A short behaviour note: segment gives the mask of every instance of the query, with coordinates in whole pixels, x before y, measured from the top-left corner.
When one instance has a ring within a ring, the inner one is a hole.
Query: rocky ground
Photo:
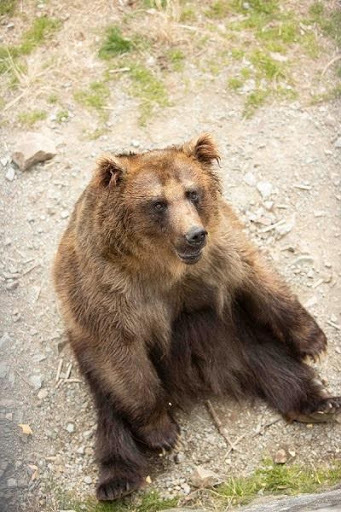
[[[137,151],[182,142],[203,131],[208,131],[216,138],[222,154],[221,171],[226,196],[243,218],[247,230],[258,245],[271,256],[276,266],[323,328],[329,339],[328,355],[317,368],[334,393],[341,393],[341,311],[340,307],[341,255],[340,207],[341,203],[341,107],[339,99],[312,106],[303,101],[273,101],[256,112],[252,118],[244,119],[242,100],[224,89],[225,75],[209,76],[193,68],[190,72],[197,73],[198,81],[193,89],[175,93],[176,102],[160,111],[143,128],[137,121],[137,100],[116,84],[112,88],[105,133],[93,141],[84,136],[84,128],[94,123],[92,114],[70,102],[67,122],[57,123],[54,112],[32,129],[57,143],[57,156],[22,173],[11,161],[13,150],[29,131],[11,119],[11,109],[6,111],[0,130],[0,242],[0,323],[0,418],[1,428],[0,489],[1,511],[18,510],[28,512],[60,510],[60,496],[69,491],[82,498],[94,492],[96,469],[93,459],[95,418],[89,394],[65,339],[51,282],[51,265],[60,236],[66,226],[75,201],[88,181],[97,157],[103,153],[127,150]],[[182,433],[182,449],[163,458],[152,458],[150,469],[151,485],[160,490],[162,496],[187,495],[193,490],[192,475],[198,465],[214,471],[222,481],[228,475],[242,475],[251,473],[265,457],[273,456],[282,448],[288,459],[305,464],[328,463],[340,458],[341,429],[339,424],[321,425],[288,424],[262,403],[238,404],[218,400],[213,406],[233,442],[239,441],[234,451],[220,434],[205,404],[198,404],[190,415],[179,415]],[[81,20],[80,5],[73,1],[72,14]],[[64,83],[66,90],[77,85],[65,76]],[[81,53],[82,63],[93,72],[85,54]],[[308,67],[304,71],[313,81],[313,70]],[[330,56],[323,61],[314,65],[323,69]],[[20,99],[13,106],[15,115],[20,107]],[[84,7],[84,19],[88,21],[89,13]],[[121,14],[113,6],[115,19]]]

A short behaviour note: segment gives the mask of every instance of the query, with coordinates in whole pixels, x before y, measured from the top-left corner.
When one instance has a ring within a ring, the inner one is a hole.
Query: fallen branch
[[[206,400],[206,404],[208,411],[211,416],[214,423],[218,431],[225,440],[229,446],[230,447],[228,452],[229,454],[232,450],[239,451],[236,447],[236,446],[245,435],[245,434],[232,443],[232,441],[229,436],[226,429],[222,424],[222,423],[217,414],[210,400]]]

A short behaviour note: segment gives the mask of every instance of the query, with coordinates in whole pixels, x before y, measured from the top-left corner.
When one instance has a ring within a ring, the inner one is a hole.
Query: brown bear
[[[113,500],[136,490],[143,484],[146,475],[145,450],[171,449],[177,441],[179,428],[173,417],[173,409],[181,403],[212,395],[238,397],[260,397],[290,420],[323,421],[330,419],[340,411],[341,397],[330,397],[316,380],[314,370],[303,361],[308,357],[315,359],[326,347],[326,337],[315,321],[266,262],[255,247],[247,241],[237,218],[222,196],[220,181],[213,165],[220,157],[210,135],[204,134],[189,143],[160,150],[103,157],[98,164],[91,182],[79,198],[67,229],[61,241],[54,267],[54,280],[72,348],[93,394],[98,416],[96,453],[100,469],[97,496],[99,500]]]

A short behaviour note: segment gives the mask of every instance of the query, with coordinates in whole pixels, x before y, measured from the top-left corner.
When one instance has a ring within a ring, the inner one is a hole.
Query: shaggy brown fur
[[[97,494],[99,500],[113,500],[140,487],[145,477],[145,449],[172,449],[180,431],[172,416],[171,407],[210,394],[240,397],[259,396],[289,419],[324,420],[340,408],[340,398],[328,398],[314,379],[314,371],[302,361],[308,356],[314,358],[326,348],[326,338],[317,324],[244,236],[240,223],[222,196],[219,180],[213,169],[213,163],[220,158],[210,135],[205,134],[184,146],[143,153],[102,157],[92,180],[78,201],[68,227],[61,241],[54,269],[54,279],[72,347],[93,394],[98,413],[97,454],[100,470]]]

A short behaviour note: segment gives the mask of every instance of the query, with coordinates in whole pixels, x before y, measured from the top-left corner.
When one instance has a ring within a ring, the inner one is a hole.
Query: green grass
[[[184,53],[181,49],[174,48],[170,50],[169,50],[167,54],[168,58],[170,61],[175,72],[176,71],[182,71],[184,67],[184,63],[186,57]]]
[[[58,101],[58,95],[54,93],[52,93],[48,98],[48,102],[51,104],[56,104]]]
[[[282,63],[275,61],[271,56],[260,50],[256,50],[251,54],[250,59],[257,71],[259,78],[265,77],[267,80],[271,81],[277,78],[282,77],[282,79],[285,75]]]
[[[61,24],[60,20],[47,17],[42,17],[40,18],[36,18],[31,28],[24,33],[19,44],[15,46],[10,46],[0,45],[0,75],[11,71],[13,75],[13,66],[21,66],[18,63],[20,56],[27,55],[31,53],[40,45],[46,42],[53,33],[60,28]]]
[[[204,13],[207,18],[214,19],[221,19],[226,17],[231,12],[231,8],[229,2],[226,0],[216,0]]]
[[[264,104],[271,93],[271,91],[267,89],[265,90],[260,89],[256,89],[256,90],[249,94],[245,102],[243,114],[244,117],[249,118],[253,115],[258,108]]]
[[[250,477],[242,478],[231,478],[217,489],[217,493],[218,499],[224,507],[229,506],[243,505],[248,503],[260,494],[270,495],[279,494],[294,495],[304,493],[312,493],[317,491],[323,486],[331,486],[339,482],[341,478],[341,466],[340,461],[331,467],[314,468],[305,466],[291,465],[273,465],[268,461],[264,463],[264,467],[257,470]]]
[[[97,110],[101,117],[105,117],[105,113],[103,111],[103,107],[105,107],[110,95],[110,91],[108,86],[104,82],[98,81],[90,83],[89,88],[85,90],[75,91],[74,96],[75,100],[84,106],[88,108]]]
[[[129,75],[132,81],[132,84],[129,91],[132,96],[139,98],[140,102],[140,116],[139,121],[142,126],[146,125],[147,121],[153,114],[155,107],[165,107],[170,105],[166,88],[163,82],[151,71],[145,67],[139,64],[133,64],[130,69]]]
[[[106,36],[103,42],[99,51],[99,57],[103,59],[109,59],[113,57],[127,53],[133,50],[134,46],[133,41],[124,37],[123,36],[119,27],[115,26],[107,27]]]
[[[235,91],[241,88],[244,82],[242,79],[235,77],[231,77],[228,81],[228,86],[231,90]]]
[[[16,6],[17,0],[1,0],[0,3],[0,16],[7,15],[12,15],[14,12]]]
[[[61,110],[57,112],[56,116],[56,120],[59,124],[60,123],[67,121],[69,117],[69,113],[68,110]]]
[[[309,10],[310,17],[310,21],[315,22],[321,29],[323,33],[334,40],[338,46],[341,45],[341,9],[336,8],[335,10],[326,10],[324,2],[318,1],[312,4]]]
[[[76,512],[156,512],[177,506],[178,498],[168,499],[162,499],[157,491],[148,491],[140,499],[128,498],[110,503],[100,503],[93,498],[86,499],[85,501],[80,501],[68,495],[61,496],[59,500],[59,508],[65,510],[73,510]]]
[[[180,22],[184,23],[193,22],[195,21],[197,17],[196,14],[196,10],[193,6],[189,5],[185,5],[184,7],[183,5],[180,15]]]
[[[47,112],[40,110],[32,110],[32,111],[20,113],[18,116],[18,121],[22,124],[28,127],[32,127],[39,121],[45,120],[47,117]]]
[[[43,16],[45,17],[36,18],[31,29],[24,33],[21,43],[18,50],[20,55],[27,55],[29,54],[40,45],[46,41],[54,32],[60,28],[61,24],[60,20]]]

